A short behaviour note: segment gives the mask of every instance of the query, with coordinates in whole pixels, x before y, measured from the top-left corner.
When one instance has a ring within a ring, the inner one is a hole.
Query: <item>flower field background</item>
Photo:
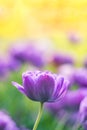
[[[37,130],[87,130],[87,0],[75,0],[77,1],[69,0],[9,0],[0,0],[0,130],[32,130],[34,125],[39,107],[39,103],[31,100],[30,95],[27,96],[20,93],[13,85],[12,82],[13,81],[17,82],[22,85],[23,83],[22,78],[22,74],[27,71],[35,71],[39,70],[43,76],[42,72],[48,71],[64,77],[64,80],[68,80],[70,84],[66,94],[62,99],[56,102],[50,98],[47,94],[51,91],[48,85],[49,85],[51,81],[45,79],[42,87],[44,88],[36,100],[41,102],[46,100],[46,103],[44,103],[44,107],[41,119],[39,124]],[[58,93],[55,91],[54,97],[58,97],[59,91]],[[62,81],[58,83],[60,83],[59,87],[63,85]],[[48,72],[46,72],[46,76],[50,77]],[[46,93],[47,99],[43,94]],[[53,101],[53,103],[48,103],[49,101]],[[48,89],[43,86],[47,85]],[[57,87],[57,91],[61,90]],[[37,94],[35,91],[35,97]],[[34,97],[33,93],[31,97]],[[38,77],[34,80],[39,79]],[[41,91],[38,89],[39,93]],[[29,90],[32,91],[32,88]]]

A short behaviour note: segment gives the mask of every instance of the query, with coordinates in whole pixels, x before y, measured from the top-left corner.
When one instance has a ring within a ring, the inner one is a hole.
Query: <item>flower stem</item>
[[[40,103],[40,107],[38,115],[36,121],[34,125],[33,130],[36,130],[40,121],[42,113],[43,107],[43,103]]]

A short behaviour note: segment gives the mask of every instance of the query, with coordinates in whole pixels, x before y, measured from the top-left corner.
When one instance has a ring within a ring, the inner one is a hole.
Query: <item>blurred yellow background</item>
[[[83,57],[84,53],[85,55],[87,51],[87,26],[87,0],[0,0],[0,32],[1,44],[2,48],[5,48],[8,43],[8,41],[19,38],[49,38],[53,40],[55,44],[54,45],[59,47],[63,49],[63,50],[67,50],[66,49],[72,53],[76,53],[74,54],[78,57]],[[67,39],[67,34],[70,32],[74,32],[80,36],[82,40],[80,45],[75,47],[75,46],[70,44]]]

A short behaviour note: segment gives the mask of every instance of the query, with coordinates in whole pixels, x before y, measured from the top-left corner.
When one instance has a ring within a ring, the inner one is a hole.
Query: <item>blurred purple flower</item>
[[[14,122],[10,117],[10,116],[5,113],[6,112],[0,111],[0,130],[19,130]]]
[[[68,38],[68,39],[70,42],[75,44],[80,42],[81,40],[80,36],[79,36],[75,33],[69,33]]]
[[[11,71],[16,71],[20,69],[21,65],[22,64],[18,61],[14,59],[10,58],[9,57],[7,64],[8,70]]]
[[[27,53],[26,52],[27,46],[24,44],[18,44],[16,45],[12,47],[11,47],[10,51],[10,55],[16,60],[21,62],[22,63],[26,62],[26,57]]]
[[[34,45],[30,45],[28,44],[26,45],[21,45],[13,46],[15,47],[11,48],[10,53],[12,57],[16,60],[21,62],[22,63],[30,63],[30,64],[35,66],[38,67],[43,67],[44,65],[44,61],[42,52],[39,51],[41,50],[38,50]]]
[[[64,64],[74,64],[74,62],[73,57],[72,57],[69,55],[59,53],[57,54],[56,54],[53,56],[52,63],[54,63],[54,65],[58,66]]]
[[[36,66],[37,67],[43,67],[45,63],[43,56],[43,53],[39,50],[33,46],[29,46],[27,49],[26,61],[32,65]]]
[[[74,74],[74,78],[75,84],[76,84],[82,87],[87,87],[87,69],[83,68],[80,68],[76,70]]]
[[[87,95],[81,102],[80,104],[79,111],[78,121],[80,125],[81,124],[84,128],[84,130],[87,130]]]
[[[59,119],[61,120],[61,118],[63,118],[66,114],[66,122],[65,126],[66,125],[72,126],[75,125],[77,120],[79,116],[79,112],[78,114],[80,104],[82,100],[83,100],[86,95],[87,97],[87,89],[80,89],[78,90],[72,91],[70,90],[68,91],[64,98],[63,98],[58,102],[50,103],[46,103],[45,106],[51,113]]]
[[[83,124],[86,120],[87,122],[87,95],[81,102],[79,110],[80,116],[80,120]]]
[[[61,110],[63,109],[67,111],[75,112],[79,110],[79,108],[81,101],[85,98],[83,97],[87,96],[87,89],[79,89],[77,90],[73,90],[75,91],[68,90],[68,91],[64,98],[63,98],[58,102],[53,103],[49,103],[46,105],[49,110],[55,113],[56,113]]]
[[[64,96],[67,90],[69,84],[68,80],[66,80],[62,77],[47,71],[43,72],[38,71],[32,72],[31,71],[29,72],[23,73],[22,79],[23,81],[23,86],[22,86],[19,84],[15,82],[12,82],[12,84],[16,87],[17,87],[18,90],[24,94],[29,98],[32,100],[36,101],[45,102],[52,102],[57,101]]]
[[[83,99],[86,95],[87,97],[87,89],[77,89],[79,90],[69,91],[68,92],[65,97],[64,100],[64,108],[67,108],[65,109],[76,111],[77,110],[78,111],[80,103]]]

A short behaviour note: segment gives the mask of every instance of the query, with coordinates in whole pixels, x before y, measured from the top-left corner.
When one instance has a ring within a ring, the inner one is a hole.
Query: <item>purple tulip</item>
[[[87,87],[87,69],[83,68],[80,68],[76,70],[74,75],[74,79],[76,84],[82,87]]]
[[[14,122],[10,117],[10,116],[5,113],[6,112],[0,111],[0,130],[19,130]]]
[[[22,78],[23,82],[23,86],[22,86],[19,84],[15,82],[12,82],[12,83],[20,92],[24,94],[29,98],[32,100],[42,102],[52,102],[57,101],[64,96],[67,90],[69,83],[69,81],[64,79],[64,78],[55,74],[50,73],[52,72],[46,72],[48,71],[42,72],[39,71],[31,72],[32,71],[24,73],[23,74]]]
[[[58,53],[59,54],[55,54],[52,60],[52,61],[54,64],[54,65],[58,66],[64,64],[73,64],[74,63],[73,58],[69,55]]]

